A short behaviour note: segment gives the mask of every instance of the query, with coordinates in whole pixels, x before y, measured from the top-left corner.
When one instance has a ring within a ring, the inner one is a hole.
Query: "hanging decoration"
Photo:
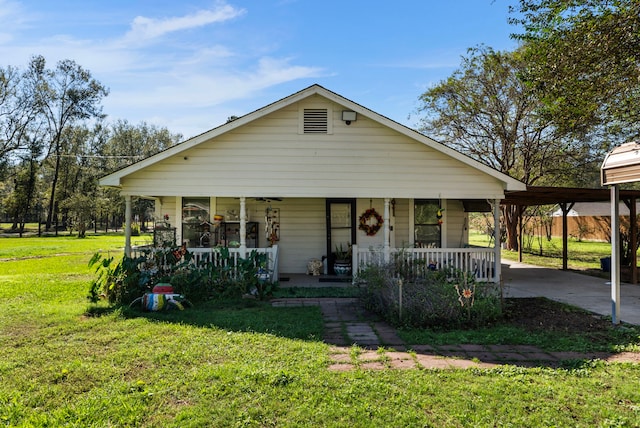
[[[446,209],[440,208],[437,211],[436,215],[438,222],[439,225],[442,225],[443,223],[442,216],[443,218],[443,214],[442,212]]]
[[[276,241],[280,241],[280,212],[279,208],[273,208],[269,205],[265,210],[265,237],[272,247]]]
[[[378,214],[374,208],[368,208],[359,218],[359,229],[365,231],[367,236],[374,236],[380,229],[384,221],[382,217]]]

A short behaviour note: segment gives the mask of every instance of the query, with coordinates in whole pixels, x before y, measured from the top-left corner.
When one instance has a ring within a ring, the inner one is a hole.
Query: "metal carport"
[[[615,148],[607,154],[601,167],[601,185],[610,187],[611,211],[611,287],[612,309],[612,320],[614,324],[620,323],[620,263],[619,234],[613,232],[619,230],[619,220],[618,205],[623,191],[618,188],[620,184],[640,181],[640,142],[629,142]],[[635,215],[635,199],[633,204],[632,231],[632,248],[636,249],[635,242],[637,231]],[[637,283],[637,273],[636,252],[633,250],[633,260],[634,284]]]

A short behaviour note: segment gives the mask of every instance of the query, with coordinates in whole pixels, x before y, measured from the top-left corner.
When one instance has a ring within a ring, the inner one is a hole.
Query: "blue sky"
[[[517,0],[408,0],[395,2],[371,0],[336,1],[332,0],[192,0],[172,1],[150,0],[104,1],[82,0],[0,0],[0,67],[26,67],[32,55],[43,55],[51,69],[61,59],[73,59],[111,90],[102,104],[109,120],[125,119],[134,124],[143,121],[165,127],[188,138],[220,125],[231,115],[243,115],[315,83],[319,84],[402,124],[415,127],[419,118],[415,113],[420,95],[425,89],[449,76],[458,66],[467,48],[483,44],[498,50],[512,50],[517,44],[508,36],[516,30],[507,23],[509,6]]]

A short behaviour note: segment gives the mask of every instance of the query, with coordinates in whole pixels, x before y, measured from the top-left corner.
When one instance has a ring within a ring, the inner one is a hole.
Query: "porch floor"
[[[279,276],[279,285],[284,288],[295,287],[320,288],[323,287],[352,287],[352,276],[322,275],[316,276],[298,273],[281,273]]]

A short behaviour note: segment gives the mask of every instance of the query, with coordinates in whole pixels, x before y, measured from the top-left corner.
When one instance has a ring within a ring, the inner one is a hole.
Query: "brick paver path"
[[[597,359],[610,362],[627,362],[640,363],[640,353],[626,352],[616,354],[600,352],[587,353],[567,352],[547,352],[533,346],[460,344],[456,345],[407,345],[402,341],[393,327],[373,316],[362,308],[357,299],[353,298],[293,298],[272,300],[272,306],[320,306],[325,324],[324,342],[332,345],[330,352],[332,363],[329,368],[336,371],[359,369],[410,369],[489,368],[507,364],[529,367],[560,367],[565,361],[576,360],[590,360]]]

